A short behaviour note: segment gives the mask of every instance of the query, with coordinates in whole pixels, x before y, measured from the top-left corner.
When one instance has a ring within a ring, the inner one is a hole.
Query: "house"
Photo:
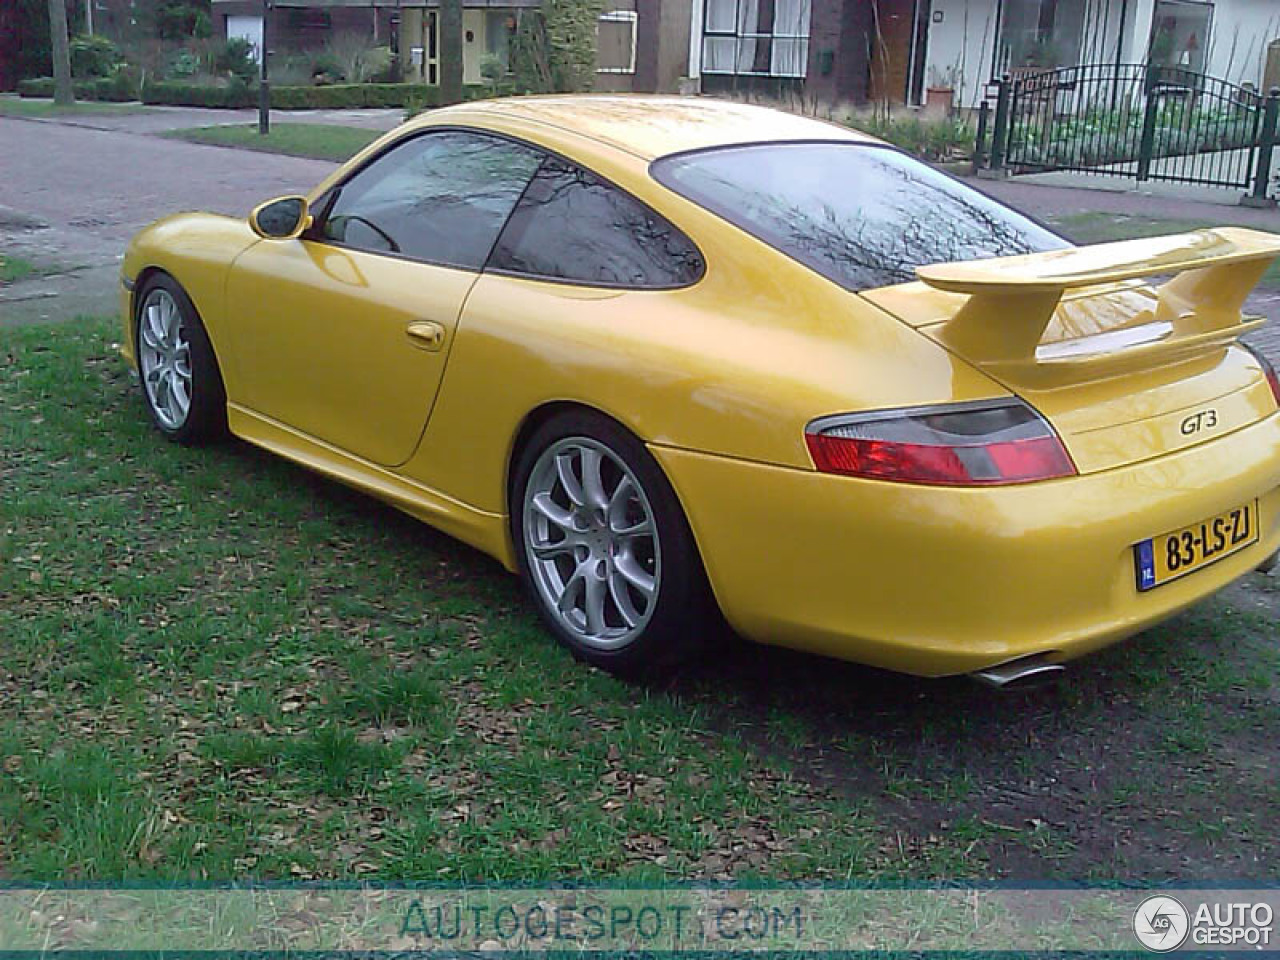
[[[271,7],[270,40],[272,51],[307,51],[322,47],[328,37],[345,32],[364,33],[372,45],[388,45],[397,52],[402,80],[434,84],[439,82],[439,0],[273,0]],[[597,89],[609,91],[643,91],[674,90],[687,72],[691,0],[610,0],[598,23],[598,62]],[[491,56],[504,64],[508,58],[508,46],[522,10],[538,7],[540,0],[463,0],[463,83],[481,84],[485,60]],[[261,0],[212,0],[216,34],[228,37],[244,37],[256,48],[261,47],[263,7]]]
[[[799,93],[819,102],[923,104],[929,87],[951,88],[956,106],[973,108],[984,99],[989,81],[1002,75],[1092,63],[1152,63],[1183,67],[1263,90],[1280,81],[1280,1],[1275,0],[642,0],[608,0],[598,25],[597,91]],[[304,49],[320,45],[333,30],[360,29],[397,50],[404,79],[438,83],[438,0],[274,0],[272,47]],[[537,6],[540,0],[464,0],[464,83],[480,83],[486,56],[503,62],[521,10]],[[260,43],[262,7],[259,0],[213,0],[215,27]]]
[[[1269,53],[1272,42],[1280,38],[1280,4],[1273,0],[995,0],[921,0],[929,10],[926,63],[930,83],[945,83],[955,88],[957,105],[973,107],[983,99],[987,82],[1002,75],[1095,63],[1153,63],[1163,66],[1176,66],[1261,90],[1280,83],[1280,54]]]

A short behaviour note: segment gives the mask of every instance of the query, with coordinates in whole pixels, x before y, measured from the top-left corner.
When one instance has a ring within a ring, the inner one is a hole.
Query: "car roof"
[[[421,119],[424,126],[455,121],[485,122],[522,121],[546,125],[568,133],[593,139],[647,160],[690,150],[747,143],[807,140],[879,142],[845,126],[761,106],[702,97],[615,95],[573,95],[567,96],[515,97],[468,103],[429,112]]]

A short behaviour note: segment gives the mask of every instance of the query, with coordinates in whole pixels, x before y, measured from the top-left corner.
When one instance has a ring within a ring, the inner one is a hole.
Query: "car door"
[[[376,464],[393,466],[406,462],[416,447],[434,403],[463,304],[503,226],[542,157],[534,149],[494,136],[462,130],[439,130],[397,142],[342,182],[319,206],[317,223],[299,240],[262,240],[237,259],[228,278],[228,317],[240,390],[236,400],[258,413]]]

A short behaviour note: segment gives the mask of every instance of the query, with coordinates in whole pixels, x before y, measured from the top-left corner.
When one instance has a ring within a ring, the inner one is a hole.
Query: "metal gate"
[[[997,80],[994,124],[989,123],[990,104],[982,104],[976,159],[979,165],[1016,174],[1062,170],[1146,180],[1158,180],[1251,190],[1259,199],[1266,198],[1280,103],[1280,91],[1273,90],[1269,96],[1190,70],[1141,64],[1094,64],[1050,70],[1029,69]]]

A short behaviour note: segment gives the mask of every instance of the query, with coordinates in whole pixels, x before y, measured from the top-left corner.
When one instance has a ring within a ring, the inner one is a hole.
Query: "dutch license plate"
[[[1140,542],[1134,546],[1138,588],[1141,592],[1149,590],[1204,568],[1257,542],[1259,538],[1257,501],[1175,531]]]

